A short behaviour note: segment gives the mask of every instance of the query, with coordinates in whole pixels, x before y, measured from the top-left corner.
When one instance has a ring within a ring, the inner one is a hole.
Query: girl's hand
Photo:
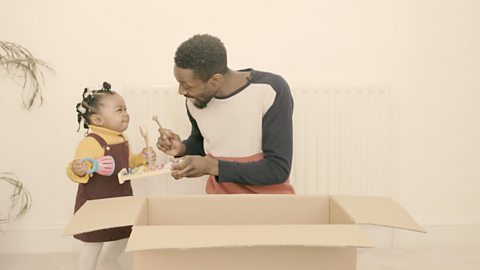
[[[147,161],[147,163],[155,163],[156,161],[156,153],[153,149],[152,147],[147,147],[149,148],[144,148],[142,151],[142,153]]]
[[[80,159],[77,159],[73,161],[71,167],[72,171],[78,176],[81,177],[85,176],[85,175],[88,170],[86,163]]]

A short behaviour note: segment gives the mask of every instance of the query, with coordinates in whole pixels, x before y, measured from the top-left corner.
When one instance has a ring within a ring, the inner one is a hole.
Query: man
[[[293,101],[288,85],[283,78],[275,74],[248,69],[236,71],[228,69],[226,50],[222,42],[216,37],[209,35],[196,35],[179,45],[175,55],[174,75],[179,84],[179,94],[185,96],[187,112],[192,128],[189,138],[182,142],[177,134],[167,129],[161,128],[157,147],[166,154],[183,157],[181,161],[173,167],[172,176],[176,179],[209,175],[206,189],[207,193],[262,193],[291,194],[295,192],[289,183],[292,155],[292,123]]]

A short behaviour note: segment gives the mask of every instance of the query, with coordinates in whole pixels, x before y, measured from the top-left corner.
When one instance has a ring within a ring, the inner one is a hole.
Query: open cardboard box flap
[[[157,249],[184,249],[207,248],[234,247],[273,246],[293,246],[316,247],[373,247],[365,232],[355,225],[296,225],[223,225],[169,226],[135,226],[127,246],[126,251],[135,251]]]
[[[333,209],[332,213],[345,213],[348,215],[342,217],[338,216],[335,223],[344,223],[367,224],[384,226],[409,230],[420,232],[426,232],[421,226],[416,223],[413,219],[404,209],[391,199],[383,197],[351,196],[331,196],[330,208]],[[335,209],[340,209],[344,211],[335,211]]]
[[[95,230],[118,227],[136,224],[140,217],[144,217],[141,213],[145,213],[146,209],[147,199],[143,197],[127,196],[125,197],[120,197],[87,201],[75,214],[72,218],[64,231],[64,235],[70,235],[93,231]]]
[[[70,235],[102,229],[133,225],[133,231],[128,243],[127,250],[131,251],[157,249],[186,249],[232,247],[267,246],[345,247],[371,247],[372,245],[365,232],[359,228],[356,224],[372,224],[416,231],[425,232],[410,216],[406,211],[390,199],[381,197],[349,196],[321,196],[289,195],[269,196],[265,195],[237,196],[221,196],[205,195],[188,197],[178,196],[148,198],[131,196],[88,201],[73,217],[65,230],[64,235]],[[326,221],[319,216],[326,215]]]
[[[151,270],[160,268],[184,270],[197,268],[214,270],[227,269],[319,269],[356,270],[357,247],[373,247],[365,231],[357,224],[371,224],[424,232],[405,210],[388,198],[373,197],[316,195],[212,195],[184,196],[175,196],[123,197],[88,201],[77,211],[65,230],[65,234],[69,235],[109,228],[132,225],[132,232],[125,250],[133,252],[134,260],[134,269]]]

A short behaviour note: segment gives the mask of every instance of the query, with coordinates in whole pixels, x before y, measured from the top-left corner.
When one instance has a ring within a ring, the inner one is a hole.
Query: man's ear
[[[220,83],[221,83],[223,79],[223,75],[218,73],[217,73],[213,75],[209,80],[212,85],[216,87],[218,87]]]
[[[95,125],[100,126],[103,124],[103,118],[98,114],[93,114],[92,116],[91,114],[90,120],[91,118],[91,123]]]

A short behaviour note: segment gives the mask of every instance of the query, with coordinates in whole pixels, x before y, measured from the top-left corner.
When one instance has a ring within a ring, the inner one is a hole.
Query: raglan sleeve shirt
[[[263,115],[261,126],[261,146],[263,154],[263,159],[251,162],[240,162],[219,160],[219,175],[215,178],[219,182],[231,182],[248,185],[267,185],[283,183],[288,180],[291,168],[293,145],[293,126],[292,122],[293,108],[293,101],[288,84],[283,78],[277,75],[269,73],[257,71],[252,71],[251,80],[251,84],[265,84],[270,86],[275,92],[275,96],[272,103]],[[190,137],[184,141],[187,151],[187,155],[205,155],[203,145],[204,139],[195,119],[188,111],[189,118],[192,125],[192,129]]]

